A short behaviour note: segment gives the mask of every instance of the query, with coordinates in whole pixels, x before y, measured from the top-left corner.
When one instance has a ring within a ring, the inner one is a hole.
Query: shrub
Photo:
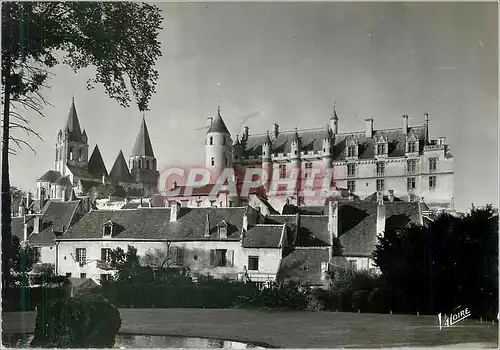
[[[115,337],[121,325],[121,319],[118,309],[111,304],[103,297],[99,295],[87,294],[82,294],[70,299],[63,299],[52,301],[38,309],[35,330],[35,336],[31,343],[32,347],[82,348],[113,347],[115,341]]]
[[[368,300],[369,305],[372,312],[379,313],[388,313],[392,310],[394,311],[395,307],[397,307],[397,303],[394,299],[397,295],[392,289],[388,288],[375,288],[370,294]]]
[[[269,286],[256,291],[253,295],[247,296],[239,297],[236,306],[239,307],[252,307],[274,309],[278,309],[303,310],[308,308],[310,300],[311,292],[310,288],[306,285],[290,282],[284,283],[274,283]]]
[[[354,292],[352,295],[352,307],[354,311],[361,310],[359,311],[364,312],[368,311],[368,299],[370,294],[370,290],[361,290]]]

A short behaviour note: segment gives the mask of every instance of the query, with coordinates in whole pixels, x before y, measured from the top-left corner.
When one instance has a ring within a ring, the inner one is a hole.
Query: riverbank
[[[466,345],[474,347],[486,347],[497,348],[498,340],[498,325],[482,324],[474,320],[465,320],[450,328],[439,330],[437,317],[429,316],[366,314],[326,312],[272,312],[237,309],[120,309],[123,324],[119,333],[128,334],[175,335],[181,336],[223,339],[242,342],[270,344],[275,347],[298,348],[359,348],[448,346],[458,344],[462,348]],[[2,314],[2,331],[6,333],[33,332],[36,318],[36,312],[18,312]]]

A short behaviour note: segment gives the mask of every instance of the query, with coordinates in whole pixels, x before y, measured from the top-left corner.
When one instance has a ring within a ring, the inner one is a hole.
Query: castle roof
[[[103,176],[103,175],[107,177],[108,175],[106,168],[99,149],[97,145],[96,145],[89,160],[87,170],[88,168],[88,173],[94,178],[99,178]]]
[[[85,143],[85,137],[81,130],[79,121],[73,97],[69,112],[68,117],[65,128],[69,133],[69,140],[72,141]]]
[[[117,157],[109,174],[109,177],[117,181],[132,182],[132,178],[130,173],[126,162],[122,151],[120,149],[120,151]]]
[[[359,145],[359,159],[374,159],[376,150],[376,140],[381,137],[388,139],[389,146],[388,157],[400,157],[405,155],[406,149],[406,136],[401,128],[395,129],[384,129],[374,131],[373,138],[367,138],[365,132],[343,133],[335,135],[333,142],[333,161],[345,160],[347,152],[346,148],[348,139],[354,137],[357,141]],[[301,141],[301,151],[307,152],[312,151],[317,152],[322,150],[323,146],[323,139],[330,137],[327,129],[323,127],[313,129],[297,130],[297,134]],[[244,157],[252,156],[257,157],[262,154],[262,147],[268,138],[267,133],[259,134],[249,135],[242,153]],[[291,143],[296,137],[296,132],[294,130],[281,132],[272,140],[271,148],[273,153],[288,153],[291,149]],[[416,126],[408,128],[420,142],[420,152],[423,150],[425,138],[425,126]]]
[[[143,117],[139,133],[137,136],[132,152],[131,156],[143,156],[154,157],[153,149],[151,143],[150,138],[145,120],[145,118]]]
[[[217,116],[212,123],[209,128],[207,132],[208,133],[223,133],[230,134],[230,133],[220,114],[220,109],[219,107]]]

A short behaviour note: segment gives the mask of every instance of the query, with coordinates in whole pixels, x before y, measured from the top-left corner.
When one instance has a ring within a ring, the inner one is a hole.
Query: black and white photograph
[[[499,108],[499,2],[232,1],[196,2],[85,1],[2,1],[1,104],[1,348],[215,348],[238,349],[297,348],[338,349],[353,348],[467,348],[494,349],[499,347]]]

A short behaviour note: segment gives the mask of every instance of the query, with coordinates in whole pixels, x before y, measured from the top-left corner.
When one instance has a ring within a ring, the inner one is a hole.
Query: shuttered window
[[[232,250],[220,249],[212,249],[210,252],[210,265],[216,267],[232,267],[234,264],[234,251]]]

